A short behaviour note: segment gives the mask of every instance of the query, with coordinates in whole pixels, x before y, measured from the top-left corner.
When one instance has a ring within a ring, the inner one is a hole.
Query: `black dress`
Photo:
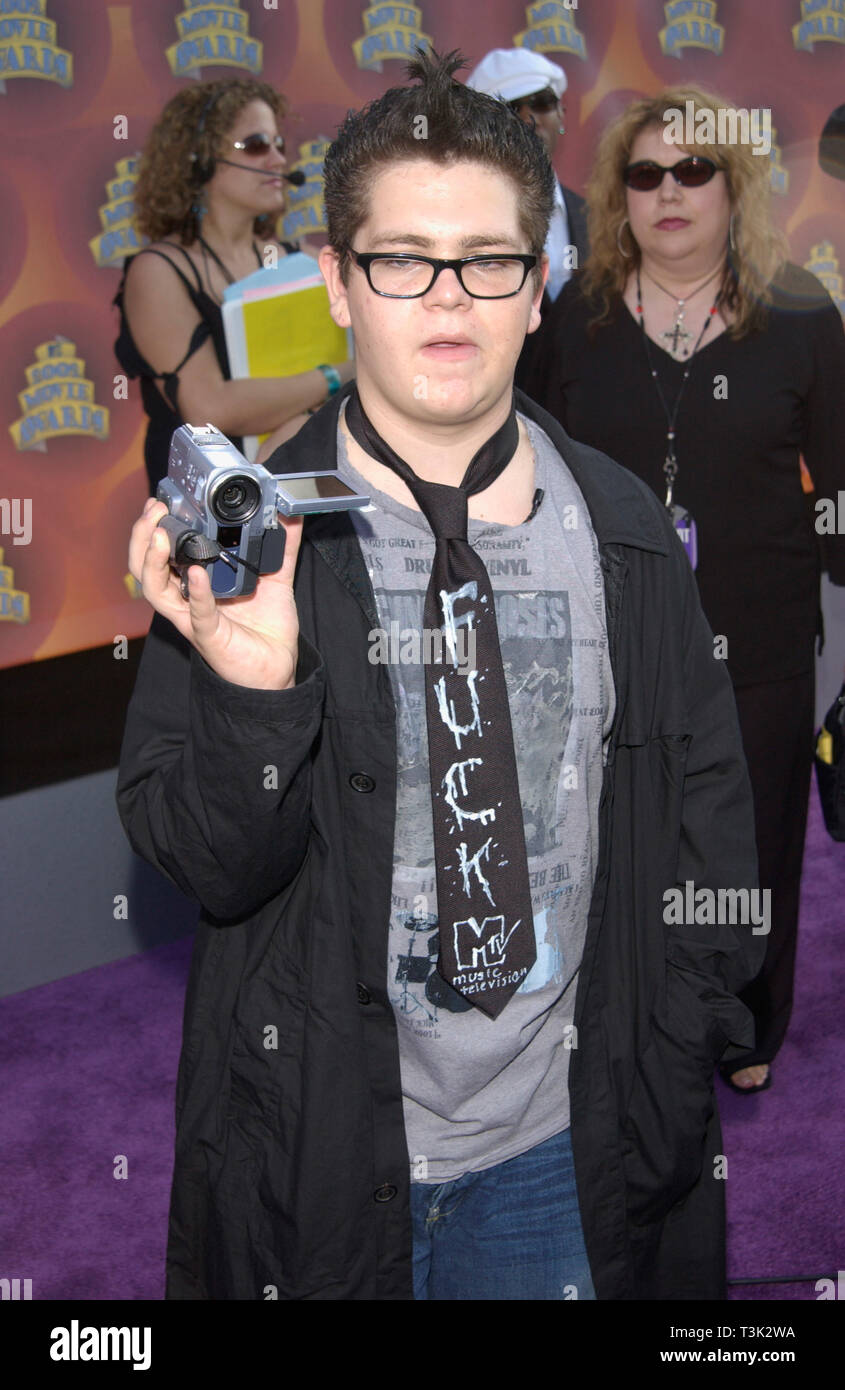
[[[695,353],[676,421],[677,478],[674,498],[690,510],[697,526],[699,559],[696,573],[703,606],[714,634],[727,639],[726,663],[732,677],[754,795],[761,887],[771,889],[771,922],[766,961],[758,980],[742,996],[756,1014],[756,1051],[731,1063],[730,1071],[774,1058],[785,1034],[791,1008],[801,866],[812,755],[814,641],[820,623],[819,580],[822,563],[835,584],[845,584],[845,535],[817,536],[812,503],[801,487],[799,456],[803,455],[818,496],[834,500],[845,487],[845,332],[837,309],[814,275],[789,264],[773,286],[774,300],[765,329],[737,340],[725,332]],[[607,326],[588,328],[597,310],[585,300],[576,275],[563,289],[541,330],[526,390],[577,439],[608,453],[664,497],[667,424],[638,324],[619,296]],[[648,350],[671,411],[685,367],[650,340]]]
[[[184,256],[191,274],[191,279],[164,253],[150,246],[136,254],[154,254],[169,262],[182,283],[200,317],[184,355],[174,370],[167,373],[156,373],[136,348],[124,311],[123,298],[126,274],[136,255],[125,259],[123,277],[114,300],[120,312],[120,328],[114,351],[120,364],[129,377],[140,378],[143,405],[149,420],[145,441],[144,454],[151,496],[155,496],[158,482],[167,474],[170,441],[174,430],[185,423],[178,404],[179,372],[189,359],[211,337],[223,378],[230,381],[231,374],[225,340],[221,307],[204,289],[196,265],[184,249],[176,243],[167,243]],[[286,253],[298,251],[298,244],[281,242]],[[232,437],[232,443],[240,450],[243,445],[242,437]],[[162,382],[167,401],[156,385],[157,380]],[[263,265],[259,255],[258,267]]]

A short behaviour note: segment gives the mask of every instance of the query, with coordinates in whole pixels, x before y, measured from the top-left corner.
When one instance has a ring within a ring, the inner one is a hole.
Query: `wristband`
[[[339,391],[342,385],[340,376],[333,366],[325,364],[319,364],[316,369],[320,371],[324,376],[328,387],[328,397],[329,399]]]

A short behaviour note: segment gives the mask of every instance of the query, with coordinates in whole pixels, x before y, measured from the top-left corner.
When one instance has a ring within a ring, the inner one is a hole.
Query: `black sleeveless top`
[[[136,255],[124,260],[123,277],[113,302],[120,311],[120,329],[114,348],[118,361],[129,377],[140,378],[143,405],[149,420],[144,447],[144,455],[151,496],[155,496],[158,482],[167,474],[170,442],[173,432],[185,422],[178,405],[179,372],[192,355],[211,337],[223,378],[230,381],[231,374],[225,340],[221,307],[203,288],[198,269],[184,248],[174,243],[167,243],[182,253],[192,274],[190,280],[168,255],[152,247],[145,248],[135,255],[154,254],[169,262],[183,284],[200,317],[184,355],[172,372],[157,373],[141,355],[132,337],[124,312],[123,299],[126,274]],[[300,250],[297,243],[281,242],[287,254]],[[238,450],[243,448],[242,437],[232,437],[232,442]],[[156,385],[156,381],[162,381],[166,401]]]

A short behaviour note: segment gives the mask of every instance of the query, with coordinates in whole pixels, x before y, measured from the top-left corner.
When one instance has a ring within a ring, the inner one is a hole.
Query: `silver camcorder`
[[[214,425],[196,426],[185,424],[172,435],[167,476],[158,484],[157,497],[168,505],[168,513],[159,524],[170,537],[170,564],[180,575],[182,594],[187,598],[187,570],[192,563],[210,567],[211,590],[217,598],[244,597],[254,592],[259,575],[276,573],[284,563],[285,532],[277,513],[289,516],[365,507],[371,499],[355,493],[336,471],[275,475],[259,464],[251,464]]]

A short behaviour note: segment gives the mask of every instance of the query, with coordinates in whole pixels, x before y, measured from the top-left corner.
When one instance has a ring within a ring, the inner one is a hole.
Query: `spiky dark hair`
[[[532,254],[542,255],[554,202],[554,175],[546,149],[533,127],[525,123],[506,103],[471,89],[453,79],[453,73],[469,64],[457,50],[443,56],[420,49],[405,69],[409,80],[417,79],[418,85],[392,88],[360,110],[347,115],[324,159],[324,191],[329,241],[339,255],[344,280],[349,270],[348,249],[356,232],[369,214],[369,192],[374,174],[391,162],[417,158],[449,164],[472,160],[510,178],[517,191],[519,222]]]

